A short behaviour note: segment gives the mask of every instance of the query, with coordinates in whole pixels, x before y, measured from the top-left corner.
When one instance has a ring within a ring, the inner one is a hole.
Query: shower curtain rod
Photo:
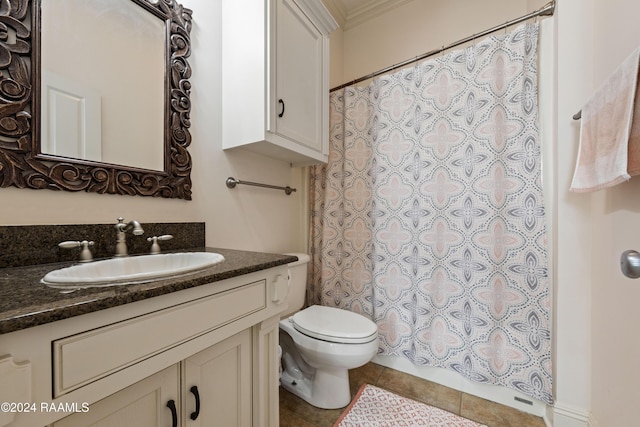
[[[330,92],[342,89],[348,86],[362,82],[397,69],[401,68],[429,57],[443,52],[446,50],[453,48],[500,30],[538,16],[552,16],[554,13],[556,1],[552,0],[540,9],[515,19],[505,22],[505,23],[457,41],[439,49],[436,49],[413,58],[361,77],[331,89]]]

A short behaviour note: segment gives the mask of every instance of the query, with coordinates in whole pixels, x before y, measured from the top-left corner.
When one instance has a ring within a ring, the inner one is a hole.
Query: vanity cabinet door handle
[[[171,410],[172,418],[172,427],[177,427],[178,423],[177,416],[177,411],[175,403],[173,399],[172,399],[167,402],[166,406]]]
[[[283,117],[285,112],[285,104],[283,100],[281,99],[278,100],[279,105],[281,105],[281,111],[278,115],[278,117]]]
[[[190,416],[191,420],[195,420],[198,418],[200,410],[200,398],[197,386],[193,386],[190,388],[190,392],[194,395],[195,399],[196,406],[195,411],[190,414]]]

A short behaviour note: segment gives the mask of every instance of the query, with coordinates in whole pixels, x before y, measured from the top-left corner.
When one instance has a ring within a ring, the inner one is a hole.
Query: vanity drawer
[[[219,327],[266,308],[266,280],[261,280],[220,293],[89,331],[52,341],[54,394],[55,398],[169,349]]]

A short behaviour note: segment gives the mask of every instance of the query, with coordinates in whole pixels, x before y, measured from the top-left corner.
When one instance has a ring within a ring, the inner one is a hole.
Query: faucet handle
[[[72,248],[82,247],[82,250],[80,252],[80,262],[88,262],[92,260],[93,256],[89,247],[95,246],[93,241],[82,240],[84,241],[65,241],[58,244],[59,247],[67,249]]]
[[[158,241],[163,241],[172,239],[175,236],[171,235],[162,235],[160,236],[155,236],[147,238],[147,242],[152,242],[152,244],[150,252],[152,254],[156,254],[160,253],[160,247],[158,243]]]

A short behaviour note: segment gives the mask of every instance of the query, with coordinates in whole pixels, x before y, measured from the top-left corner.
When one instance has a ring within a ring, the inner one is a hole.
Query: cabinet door
[[[322,34],[292,0],[276,0],[276,88],[273,108],[276,114],[276,133],[320,153],[324,152],[323,108],[327,103],[323,100],[324,40]]]
[[[209,348],[186,359],[183,363],[185,421],[184,426],[195,427],[199,426],[206,427],[250,427],[252,423],[252,368],[251,364],[252,346],[251,330],[245,330]]]
[[[255,405],[254,406],[254,422],[256,426],[275,427],[279,427],[279,373],[280,361],[278,353],[279,343],[279,316],[275,316],[254,327],[255,333],[255,354],[259,355],[254,364],[255,370],[253,376]]]
[[[87,412],[78,412],[54,423],[51,427],[174,427],[172,412],[166,404],[172,400],[176,408],[176,418],[179,418],[179,372],[178,365],[174,365],[95,403],[90,405]]]

